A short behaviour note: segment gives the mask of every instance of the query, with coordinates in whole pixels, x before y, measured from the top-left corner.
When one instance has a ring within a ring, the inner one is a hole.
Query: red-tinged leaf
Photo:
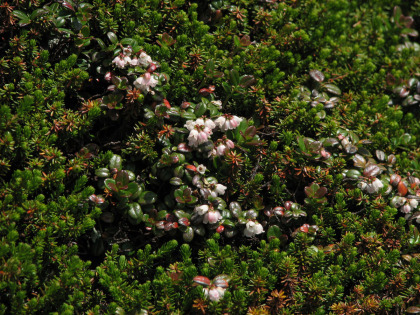
[[[209,278],[202,276],[197,276],[193,278],[193,281],[200,285],[205,286],[209,286],[211,282],[210,282]]]
[[[419,314],[420,312],[420,307],[414,306],[410,306],[412,307],[407,308],[406,313],[413,314]]]
[[[240,39],[240,44],[245,47],[250,45],[251,43],[249,35],[245,35],[241,38]]]
[[[74,7],[68,2],[67,1],[63,1],[62,4],[63,6],[73,11],[75,11]]]
[[[303,225],[298,229],[302,232],[307,233],[308,233],[309,229],[309,225],[307,224],[305,224]]]
[[[104,183],[107,189],[114,192],[118,192],[118,189],[116,183],[115,185],[115,180],[107,178],[108,179],[105,179]]]
[[[398,192],[399,192],[401,196],[405,196],[408,192],[408,190],[406,186],[403,181],[400,181],[398,184]]]
[[[190,171],[196,172],[197,170],[195,166],[193,165],[186,165],[185,168]]]
[[[323,73],[321,71],[317,70],[311,70],[309,73],[310,75],[315,81],[320,82],[324,81],[325,77]]]
[[[377,165],[373,164],[369,164],[369,165],[365,167],[363,174],[364,176],[371,177],[375,177],[379,174],[381,170],[380,169]]]
[[[212,93],[213,93],[210,89],[206,88],[203,88],[199,90],[199,94],[203,96],[207,96],[211,94]]]
[[[118,171],[117,175],[115,180],[117,185],[119,189],[126,189],[128,188],[129,180],[129,176],[127,172],[123,170],[119,171]]]
[[[214,285],[218,286],[216,287],[227,288],[229,286],[228,281],[224,280],[226,279],[218,278],[213,281]]]

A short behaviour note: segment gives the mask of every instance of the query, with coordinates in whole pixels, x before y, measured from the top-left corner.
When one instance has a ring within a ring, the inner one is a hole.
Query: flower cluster
[[[200,118],[194,121],[190,120],[186,122],[185,126],[190,132],[188,138],[190,147],[196,147],[203,143],[207,142],[210,136],[213,132],[212,130],[216,127],[215,123],[210,119]]]
[[[114,64],[117,68],[122,69],[129,65],[134,67],[136,66],[140,66],[144,68],[146,68],[153,63],[154,63],[149,55],[148,55],[144,52],[139,52],[141,53],[137,56],[132,56],[132,50],[131,46],[127,46],[129,47],[124,48],[122,53],[118,55],[112,60],[112,64]]]

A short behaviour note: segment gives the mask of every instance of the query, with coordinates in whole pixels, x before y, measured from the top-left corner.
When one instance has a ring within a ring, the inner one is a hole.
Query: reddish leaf
[[[66,1],[63,1],[62,5],[67,8],[73,11],[75,11],[75,10],[71,4]]]
[[[398,184],[398,192],[399,192],[401,196],[405,196],[408,192],[408,190],[406,186],[403,181],[400,181]]]
[[[207,277],[201,276],[197,276],[193,278],[193,281],[200,285],[205,286],[209,286],[211,282],[210,281]]]

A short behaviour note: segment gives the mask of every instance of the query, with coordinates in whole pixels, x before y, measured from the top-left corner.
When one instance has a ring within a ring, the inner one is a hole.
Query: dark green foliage
[[[420,15],[419,1],[313,1],[205,0],[41,1],[7,1],[0,5],[0,208],[0,313],[179,314],[382,314],[419,313],[420,304],[420,210],[420,106],[418,23]]]

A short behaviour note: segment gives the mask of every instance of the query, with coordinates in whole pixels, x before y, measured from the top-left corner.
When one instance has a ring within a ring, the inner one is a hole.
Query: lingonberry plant
[[[237,314],[414,314],[419,313],[420,180],[419,65],[418,23],[420,12],[418,3],[396,0],[373,1],[147,0],[77,0],[39,1],[8,1],[0,4],[0,139],[0,314],[44,313]]]

